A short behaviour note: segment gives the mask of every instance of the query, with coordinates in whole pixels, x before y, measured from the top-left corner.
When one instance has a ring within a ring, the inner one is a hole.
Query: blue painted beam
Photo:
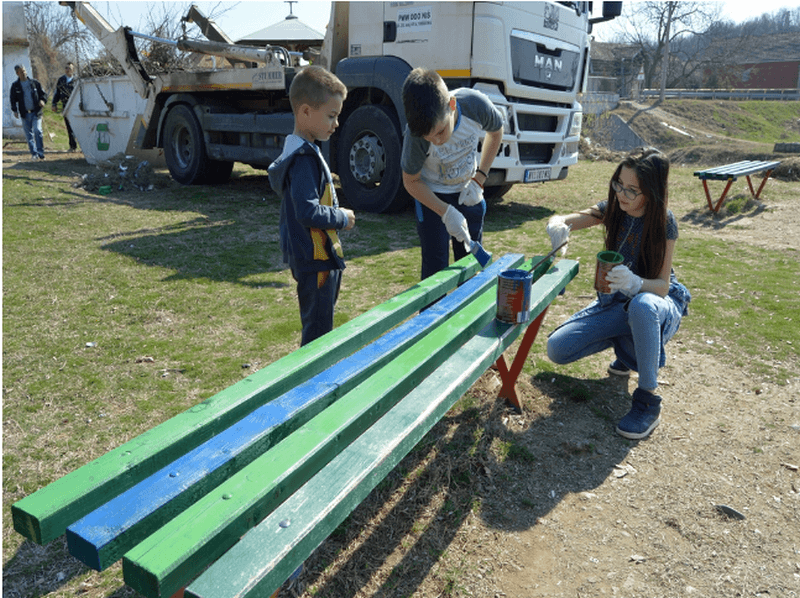
[[[230,427],[98,508],[67,528],[67,540],[70,553],[93,569],[102,570],[112,564],[137,543],[199,499],[209,490],[249,463],[359,384],[373,372],[424,335],[429,333],[486,289],[495,284],[499,273],[520,263],[524,256],[509,253],[428,309],[346,358],[249,414]]]

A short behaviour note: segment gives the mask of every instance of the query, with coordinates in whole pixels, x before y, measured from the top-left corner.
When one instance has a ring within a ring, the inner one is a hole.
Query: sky
[[[212,17],[220,28],[232,39],[237,40],[284,19],[289,13],[289,3],[282,1],[259,1],[249,0],[238,2],[195,1],[194,2],[207,17]],[[137,26],[147,24],[142,16],[157,2],[122,2],[92,2],[92,4],[115,28],[125,24],[138,32]],[[739,22],[784,8],[797,8],[800,4],[797,0],[727,0],[719,3],[723,5],[723,16],[735,22]],[[306,24],[324,34],[330,14],[330,1],[301,0],[291,4],[292,13]],[[623,1],[623,13],[635,7],[635,1]],[[184,7],[180,14],[184,14],[191,2],[172,2]],[[602,24],[596,26],[595,33],[601,33]],[[597,12],[601,4],[598,0],[595,4]]]

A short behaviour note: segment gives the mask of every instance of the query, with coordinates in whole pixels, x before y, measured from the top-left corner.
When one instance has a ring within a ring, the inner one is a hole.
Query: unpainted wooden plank
[[[115,496],[130,488],[181,455],[191,450],[255,409],[329,367],[334,363],[392,328],[425,306],[463,283],[479,270],[479,265],[471,254],[436,275],[425,280],[337,328],[327,335],[297,350],[143,434],[31,494],[11,506],[14,530],[36,543],[45,544],[62,535],[67,527]]]
[[[399,462],[519,335],[529,324],[513,325],[492,321],[362,435],[337,456],[316,475],[253,529],[187,588],[186,598],[247,598],[270,595],[350,513]],[[578,272],[578,262],[562,260],[534,285],[533,310],[538,316]]]
[[[418,316],[407,321],[370,344],[242,418],[236,423],[98,508],[67,528],[67,542],[70,553],[90,567],[101,570],[116,562],[124,553],[231,475],[243,467],[350,390],[413,343],[459,312],[483,290],[494,286],[496,276],[501,270],[521,261],[523,256],[512,254],[505,256]]]

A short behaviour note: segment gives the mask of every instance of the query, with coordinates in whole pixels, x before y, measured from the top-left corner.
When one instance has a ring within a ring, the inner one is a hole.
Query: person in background
[[[286,137],[282,154],[268,167],[269,181],[273,189],[282,197],[279,221],[280,241],[284,260],[289,266],[296,283],[302,326],[301,347],[333,329],[334,309],[341,286],[341,275],[345,265],[343,253],[337,230],[351,230],[355,224],[355,213],[349,209],[339,208],[330,170],[315,142],[328,140],[338,126],[338,120],[347,92],[346,86],[333,74],[320,66],[307,66],[294,77],[290,86],[289,95],[295,121],[293,133]]]
[[[678,225],[673,213],[667,208],[669,159],[654,148],[639,148],[619,164],[610,180],[607,199],[586,210],[564,216],[554,215],[546,227],[554,249],[568,239],[570,232],[602,224],[605,229],[605,248],[624,255],[624,263],[613,268],[606,277],[612,292],[600,293],[594,302],[571,317],[552,332],[547,343],[548,357],[557,364],[566,364],[609,348],[614,348],[616,358],[608,367],[609,374],[628,377],[631,370],[639,372],[638,387],[633,393],[631,409],[618,424],[616,430],[622,436],[632,439],[646,438],[660,422],[662,397],[657,395],[657,372],[665,363],[665,345],[678,330],[682,318],[687,312],[691,295],[684,285],[678,282],[672,267],[678,235]]]
[[[65,73],[58,80],[56,86],[56,90],[53,96],[52,105],[52,109],[54,112],[58,111],[58,103],[62,102],[62,112],[64,110],[74,88],[76,80],[74,77],[74,66],[72,62],[68,62],[65,66]],[[69,142],[69,152],[75,152],[77,149],[77,143],[68,119],[64,114],[64,120]]]
[[[421,278],[424,279],[449,266],[451,236],[455,261],[467,256],[469,248],[464,246],[472,240],[481,243],[486,206],[482,192],[491,166],[502,142],[503,130],[502,117],[486,95],[476,90],[461,88],[450,92],[440,75],[434,70],[415,68],[408,76],[403,86],[402,95],[407,124],[404,134],[401,161],[404,187],[414,199],[422,255]],[[477,147],[482,141],[482,150],[478,159]]]
[[[23,129],[31,155],[34,160],[45,160],[43,141],[42,122],[42,110],[47,102],[47,97],[38,81],[28,77],[25,67],[16,64],[14,68],[18,78],[10,87],[10,97],[11,109],[14,117],[22,119]]]

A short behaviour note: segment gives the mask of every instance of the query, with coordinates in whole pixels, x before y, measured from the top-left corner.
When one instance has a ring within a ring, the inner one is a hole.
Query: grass
[[[298,347],[300,326],[292,276],[280,263],[277,234],[278,202],[262,173],[237,165],[231,183],[221,187],[182,187],[164,178],[154,192],[116,192],[106,197],[71,187],[75,174],[93,170],[81,158],[50,153],[46,162],[13,164],[3,170],[3,413],[4,435],[3,559],[7,565],[21,548],[22,538],[11,530],[10,505],[27,494],[217,392]],[[705,199],[690,166],[672,169],[670,202],[682,229],[674,268],[693,294],[690,316],[684,320],[675,350],[716,351],[724,361],[779,385],[797,372],[799,341],[796,320],[800,302],[797,291],[798,254],[790,250],[772,250],[723,240],[710,228],[686,222],[686,216],[704,210]],[[342,235],[348,262],[337,312],[338,325],[418,282],[419,248],[411,212],[389,215],[359,214],[355,230]],[[549,215],[581,209],[603,198],[613,163],[581,161],[564,181],[517,187],[488,211],[484,246],[496,256],[511,252],[542,256],[550,247],[544,228]],[[603,240],[598,228],[573,234],[568,256],[585,265],[564,296],[556,301],[523,372],[567,385],[578,402],[591,390],[582,380],[604,375],[607,354],[556,368],[542,357],[544,334],[570,313],[588,303],[592,295],[591,263]],[[83,572],[47,595],[73,595],[88,576],[106,592],[122,583],[118,567],[103,576]],[[38,551],[29,571],[43,571],[63,558],[63,547]],[[772,182],[766,197],[796,198],[800,183]],[[526,461],[536,458],[520,445],[501,445],[505,458]],[[466,423],[474,420],[476,399],[468,394],[457,408]],[[459,450],[474,454],[485,437],[477,428]],[[457,593],[460,570],[447,570],[447,592]],[[59,121],[49,116],[48,129],[60,131]],[[64,132],[53,143],[65,150]],[[471,485],[469,477],[453,482]]]
[[[705,129],[737,139],[755,142],[769,142],[782,141],[787,142],[800,141],[800,130],[797,125],[800,114],[800,106],[795,102],[769,101],[723,101],[687,100],[666,100],[661,106],[664,110],[685,118],[691,118],[697,122],[702,122]]]

